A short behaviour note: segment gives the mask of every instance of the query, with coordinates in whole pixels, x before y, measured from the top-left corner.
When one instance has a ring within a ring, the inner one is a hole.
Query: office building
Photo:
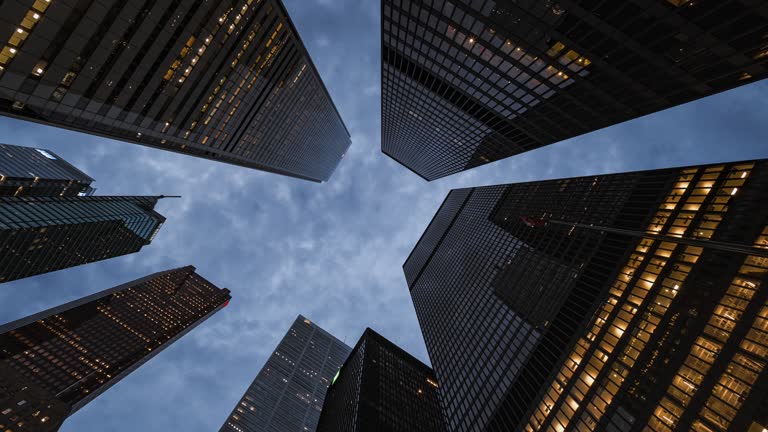
[[[432,180],[743,85],[768,77],[768,10],[764,2],[751,0],[638,0],[626,1],[574,0],[508,1],[486,0],[382,0],[382,151],[425,179]]]
[[[347,357],[351,349],[344,343],[305,317],[299,315],[235,407],[221,428],[219,432],[314,432],[319,418],[326,392],[333,377]]]
[[[194,267],[188,266],[151,275],[22,319],[0,326],[0,428],[17,432],[56,431],[67,418],[225,306],[230,298],[229,291],[217,287],[197,274]]]
[[[90,186],[94,180],[50,150],[4,144],[0,144],[0,196],[74,196],[91,194],[93,190]]]
[[[455,190],[449,194],[403,267],[440,390],[441,401],[451,431],[583,431],[758,430],[768,426],[766,360],[768,353],[768,219],[768,160],[751,161],[553,180]]]
[[[0,196],[0,283],[102,260],[137,252],[144,246],[150,244],[166,219],[153,209],[161,197],[66,196],[62,197],[28,196],[14,197]]]
[[[446,432],[438,398],[438,383],[431,368],[421,362],[387,339],[368,328],[363,334],[350,355],[334,379],[327,393],[317,432],[366,432],[370,431],[393,432]]]
[[[350,144],[349,135],[296,30],[280,0],[236,0],[220,2],[199,0],[119,1],[18,0],[4,4],[0,27],[0,114],[139,144],[318,182],[328,180]]]

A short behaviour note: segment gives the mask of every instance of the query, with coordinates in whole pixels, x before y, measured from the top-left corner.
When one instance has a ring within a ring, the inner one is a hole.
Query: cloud
[[[308,47],[352,135],[353,145],[330,182],[322,185],[9,119],[0,118],[0,132],[10,143],[51,148],[97,180],[98,194],[180,194],[184,198],[163,200],[159,210],[169,218],[154,243],[138,254],[0,285],[0,322],[5,322],[167,268],[194,264],[203,276],[234,293],[230,305],[66,422],[62,432],[91,431],[182,430],[192,432],[217,430],[299,312],[352,345],[368,325],[425,361],[429,361],[400,266],[451,188],[759,157],[768,157],[767,135],[763,125],[768,109],[763,102],[768,83],[760,83],[531,152],[428,184],[380,152],[380,137],[378,1],[317,1],[314,8],[303,0],[287,0],[287,6],[305,41],[318,41],[327,34],[329,47],[309,43]]]

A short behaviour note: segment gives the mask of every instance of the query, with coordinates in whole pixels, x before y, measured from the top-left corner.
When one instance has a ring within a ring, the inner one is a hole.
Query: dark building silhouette
[[[350,347],[303,316],[299,315],[238,403],[221,428],[219,432],[314,432],[319,418],[326,392],[333,378],[351,351]]]
[[[366,432],[370,431],[387,432],[441,432],[446,431],[438,399],[438,383],[432,369],[371,329],[367,328],[334,379],[325,398],[317,432]]]
[[[440,389],[441,403],[451,431],[660,431],[683,430],[716,431],[761,431],[768,426],[768,288],[768,159],[453,190],[448,196],[405,263],[404,271]]]
[[[153,209],[161,197],[124,197],[102,196],[48,197],[30,196],[12,197],[0,196],[0,283],[102,260],[137,252],[144,246],[150,244],[166,219]]]
[[[78,169],[61,158],[51,150],[0,144],[0,196],[75,196],[89,194],[94,190],[89,186],[94,180]]]
[[[319,182],[328,180],[351,143],[349,135],[281,0],[180,1],[172,0],[126,2],[117,0],[92,1],[22,0],[4,4],[0,28],[0,84],[0,113],[7,115],[134,143]]]
[[[93,179],[49,150],[0,144],[0,283],[136,252],[150,243],[166,219],[153,209],[160,197],[93,197]]]
[[[151,275],[19,320],[0,327],[0,425],[6,430],[17,432],[57,431],[64,420],[225,306],[231,298],[227,289],[220,289],[197,274],[194,267],[188,266]]]
[[[768,12],[762,0],[638,0],[617,2],[594,0],[501,1],[497,0],[382,0],[382,151],[429,181],[765,78],[768,74]]]

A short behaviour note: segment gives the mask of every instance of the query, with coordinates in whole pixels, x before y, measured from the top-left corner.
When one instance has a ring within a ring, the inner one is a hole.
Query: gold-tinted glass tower
[[[452,190],[403,267],[435,373],[440,383],[441,402],[452,431],[728,431],[761,431],[768,426],[768,212],[768,160],[739,162]]]

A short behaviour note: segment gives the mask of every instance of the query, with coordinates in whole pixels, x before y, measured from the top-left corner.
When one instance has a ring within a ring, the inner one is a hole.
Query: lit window
[[[43,60],[40,60],[34,67],[32,71],[33,75],[39,76],[43,75],[47,66],[47,61]]]

